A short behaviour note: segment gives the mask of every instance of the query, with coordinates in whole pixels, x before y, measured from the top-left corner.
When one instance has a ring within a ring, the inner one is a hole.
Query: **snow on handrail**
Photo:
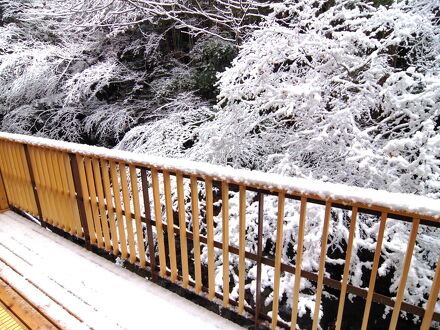
[[[235,169],[230,167],[214,165],[204,162],[198,162],[181,159],[177,159],[154,156],[113,149],[61,141],[38,137],[0,132],[0,139],[35,146],[54,149],[86,156],[115,160],[146,167],[167,170],[171,172],[180,172],[186,175],[193,175],[203,177],[210,177],[216,180],[272,191],[282,191],[288,194],[317,199],[355,206],[364,206],[384,212],[394,212],[413,217],[418,217],[436,222],[440,220],[440,204],[438,200],[413,194],[395,193],[385,191],[325,182],[317,180],[283,176],[276,174],[244,169]]]

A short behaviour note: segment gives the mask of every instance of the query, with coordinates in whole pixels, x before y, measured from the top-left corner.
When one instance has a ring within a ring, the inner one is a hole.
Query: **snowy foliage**
[[[124,1],[67,1],[60,7],[58,1],[31,0],[19,2],[5,0],[0,2],[1,21],[0,32],[0,118],[6,118],[1,127],[6,131],[26,133],[78,142],[86,142],[114,147],[131,127],[144,124],[157,117],[150,114],[163,112],[159,116],[170,113],[167,109],[183,100],[181,95],[198,93],[201,98],[200,105],[215,101],[216,72],[223,70],[235,54],[235,44],[229,41],[232,32],[217,40],[212,36],[221,32],[212,22],[207,25],[194,26],[194,35],[190,24],[199,22],[193,17],[202,14],[186,1],[175,3],[180,7],[169,17],[171,2],[156,3],[152,2],[128,3]],[[9,124],[9,119],[22,115],[25,108],[30,116],[21,123]],[[247,9],[244,16],[256,11],[253,5],[243,2]],[[67,126],[61,121],[70,117],[75,125]],[[210,58],[218,49],[220,53],[214,58]],[[218,9],[211,7],[210,16]],[[60,120],[58,128],[56,120]]]
[[[110,81],[120,75],[119,69],[116,63],[112,62],[102,62],[85,69],[79,73],[75,73],[68,79],[66,81],[64,85],[65,93],[65,104],[75,104],[80,102],[89,100],[96,95],[97,92],[101,90],[104,86],[108,86]]]
[[[200,138],[199,127],[204,123],[209,121],[213,115],[212,111],[207,104],[203,102],[192,94],[179,94],[175,100],[171,100],[149,115],[153,118],[156,117],[153,121],[146,124],[137,126],[128,132],[117,148],[144,153],[146,152],[161,156],[169,156],[181,158],[190,158],[191,146]]]
[[[239,41],[245,36],[248,31],[256,28],[256,23],[264,17],[261,12],[268,8],[267,1],[245,0],[230,0],[226,1],[220,0],[194,2],[186,0],[147,1],[141,0],[130,1],[116,0],[83,0],[75,3],[68,10],[76,19],[77,24],[91,26],[89,27],[110,26],[115,27],[115,31],[123,30],[124,26],[130,26],[145,22],[157,22],[163,20],[170,20],[177,29],[186,30],[188,34],[195,36],[210,34],[224,40]]]
[[[283,146],[283,153],[272,154],[264,168],[287,174],[307,175],[350,184],[424,194],[438,197],[440,147],[438,137],[440,62],[434,58],[439,52],[440,34],[433,12],[420,12],[412,7],[398,4],[388,9],[360,3],[351,7],[345,2],[322,13],[320,7],[314,8],[306,3],[296,4],[283,9],[295,18],[287,27],[276,23],[255,32],[252,38],[243,47],[232,68],[220,76],[220,104],[225,112],[235,112],[239,116],[256,112],[261,122],[269,121],[278,122],[278,126],[268,131],[263,125],[261,134],[286,134],[290,136]]]
[[[59,55],[59,51],[56,47],[52,47],[42,44],[40,45],[34,45],[32,49],[25,49],[29,46],[23,45],[17,45],[19,50],[6,48],[3,54],[0,55],[1,60],[0,65],[0,88],[1,102],[3,106],[22,105],[47,95],[51,95],[56,92],[57,76],[55,70],[56,67],[62,64],[63,60]]]
[[[259,160],[262,169],[290,175],[309,176],[361,186],[427,195],[436,198],[440,197],[440,145],[439,140],[440,66],[439,57],[440,33],[437,7],[430,1],[400,2],[386,8],[359,2],[339,1],[328,9],[305,1],[278,3],[267,25],[256,31],[242,47],[231,69],[221,74],[218,123],[227,127],[227,133],[208,130],[206,141],[221,141],[215,145],[211,142],[205,155],[217,155],[214,161],[240,166],[250,157],[245,151],[231,155],[231,145],[238,146],[237,140],[246,143],[246,138],[260,139],[259,150],[271,149],[262,156],[255,152],[250,158]],[[405,299],[415,304],[423,303],[429,288],[425,285],[427,277],[433,278],[432,264],[436,262],[436,256],[427,259],[423,238],[419,238]],[[387,228],[384,252],[388,257],[388,264],[381,267],[383,277],[392,269],[394,282],[398,282],[410,226],[398,222]],[[357,250],[374,251],[378,225],[377,219],[360,218]],[[359,252],[352,261],[352,282],[357,285],[366,286],[362,281],[363,270],[372,266],[358,259]],[[342,247],[347,238],[338,236],[337,221],[332,224],[338,245]],[[439,234],[437,230],[422,228],[419,235],[425,237]],[[319,227],[323,217],[309,216],[310,226]],[[309,263],[315,271],[318,260],[316,256],[310,256]],[[306,240],[317,241],[314,233],[306,230]],[[287,280],[284,293],[289,296],[291,286]],[[302,297],[305,305],[309,297],[304,291]],[[396,293],[397,287],[392,285],[389,292]],[[439,250],[437,244],[431,249]]]
[[[440,197],[440,142],[439,137],[440,105],[440,33],[437,6],[431,1],[420,0],[409,3],[399,2],[387,7],[360,2],[340,1],[327,8],[325,3],[316,4],[308,1],[277,3],[267,20],[243,45],[231,68],[220,74],[219,101],[212,119],[201,124],[193,147],[185,152],[184,157],[237,167],[255,168],[290,175],[310,177],[353,185]],[[437,258],[435,253],[440,247],[434,242],[428,253],[425,247],[428,237],[438,237],[440,232],[423,226],[420,230],[405,296],[405,301],[421,305],[425,303]],[[387,262],[381,265],[379,274],[382,278],[391,274],[395,285],[390,287],[390,293],[395,295],[411,226],[400,222],[388,221],[382,253],[388,257]],[[357,286],[369,286],[362,275],[371,267],[371,260],[363,260],[360,255],[373,255],[379,223],[377,218],[363,215],[358,221],[350,282]],[[303,269],[317,272],[319,259],[319,244],[323,215],[319,209],[311,208],[307,221],[305,241],[308,262]],[[348,238],[348,214],[334,214],[330,232],[331,249],[343,251]],[[294,246],[297,234],[298,209],[294,206],[286,207],[285,222],[285,241]],[[314,297],[309,295],[310,284],[304,283],[300,303],[303,313],[312,311]],[[166,122],[173,126],[156,127],[166,135],[170,130],[185,137],[189,131],[175,122]],[[282,296],[291,298],[292,278],[287,275],[282,280]],[[256,229],[255,212],[248,211],[248,233]],[[265,225],[273,229],[276,225],[276,215],[265,217]],[[342,260],[329,254],[328,262],[341,265]],[[285,246],[283,260],[295,263]],[[159,152],[145,140],[145,152]],[[171,147],[164,145],[171,155],[176,155]],[[256,203],[251,201],[248,206],[255,211]],[[248,274],[256,273],[249,264]],[[238,239],[237,233],[231,233],[231,239]],[[218,227],[222,218],[217,218]]]
[[[135,121],[135,115],[136,109],[143,107],[142,101],[138,103],[118,105],[109,105],[105,103],[100,104],[87,116],[87,120],[84,126],[84,129],[89,136],[97,141],[100,141],[105,144],[111,144],[109,143],[105,143],[106,139],[110,139],[110,141],[118,141],[133,124]]]

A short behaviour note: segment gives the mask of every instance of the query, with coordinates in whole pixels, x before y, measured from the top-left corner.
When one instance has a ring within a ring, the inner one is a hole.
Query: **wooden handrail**
[[[391,219],[394,215],[409,218],[418,217],[422,220],[440,223],[440,205],[434,199],[416,195],[386,192],[377,190],[323,182],[306,179],[295,178],[255,171],[236,169],[199,162],[179,160],[99,147],[40,138],[23,135],[0,132],[0,141],[8,141],[60,152],[71,153],[85,157],[97,158],[115,162],[125,162],[139,168],[154,169],[160,172],[164,170],[174,175],[180,171],[185,178],[195,176],[203,181],[207,176],[214,181],[223,182],[238,186],[245,183],[248,188],[261,191],[266,194],[277,194],[281,191],[285,193],[286,197],[295,198],[299,200],[303,197],[316,201],[325,205],[326,201],[350,207],[364,208],[379,213],[386,212]],[[402,198],[409,198],[414,202],[410,205],[417,210],[406,209],[401,207]],[[350,190],[350,198],[345,198],[346,192]],[[341,188],[344,188],[344,194],[340,193]]]
[[[366,300],[362,328],[367,329],[372,301],[394,308],[390,328],[396,328],[400,310],[422,317],[424,327],[429,326],[432,320],[440,321],[440,314],[433,312],[440,286],[440,264],[436,265],[433,287],[426,309],[403,302],[406,276],[410,268],[419,225],[440,226],[440,210],[437,200],[421,197],[414,198],[411,208],[406,209],[395,202],[387,202],[371,196],[371,190],[349,187],[353,193],[349,199],[338,192],[340,185],[324,184],[321,192],[305,187],[303,180],[274,176],[269,180],[262,179],[263,173],[215,167],[204,168],[205,164],[177,161],[93,147],[9,134],[0,133],[0,210],[10,207],[28,213],[50,227],[56,228],[83,241],[88,250],[96,247],[143,269],[149,268],[155,282],[160,277],[187,288],[191,285],[199,295],[206,291],[208,299],[220,298],[224,308],[237,308],[238,312],[254,318],[256,325],[265,320],[270,321],[273,329],[277,326],[294,329],[298,320],[301,278],[317,283],[313,330],[318,328],[319,306],[324,285],[340,291],[339,306],[336,318],[336,330],[342,327],[346,294],[354,294]],[[374,292],[376,277],[381,261],[381,253],[386,223],[390,219],[412,222],[412,227],[396,299]],[[381,219],[368,290],[349,283],[351,257],[356,235],[356,222],[361,214],[372,214]],[[351,210],[343,274],[340,280],[325,276],[325,261],[332,209]],[[307,210],[310,204],[322,205],[325,211],[319,267],[318,273],[302,270]],[[285,205],[290,200],[300,201],[298,233],[294,265],[285,262],[281,257],[285,248]],[[274,256],[263,255],[264,197],[269,195],[277,201],[276,243]],[[279,314],[280,279],[283,272],[293,275],[291,325],[282,320]],[[264,314],[262,291],[262,266],[274,268],[272,318]],[[258,214],[253,215],[258,227],[258,236],[253,243],[257,250],[253,253],[246,247],[250,239],[247,235],[249,209],[247,200],[248,192],[257,192]],[[230,191],[238,193],[237,216],[238,228],[230,228]],[[255,290],[249,290],[248,266],[256,262]],[[234,294],[230,287],[231,265],[238,278]],[[395,201],[397,196],[408,198],[414,196],[377,192],[381,196]],[[239,238],[238,246],[231,245],[230,230],[236,230]],[[362,192],[370,196],[368,204],[362,197]],[[248,302],[250,291],[254,292],[253,303]],[[221,203],[221,215],[214,209]],[[224,275],[220,281],[216,278],[219,271]],[[214,237],[218,230],[222,231],[220,236]],[[337,192],[332,194],[332,186]]]

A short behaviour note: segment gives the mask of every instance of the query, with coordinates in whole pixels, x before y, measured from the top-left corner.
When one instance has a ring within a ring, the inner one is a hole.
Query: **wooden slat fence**
[[[347,293],[366,299],[361,329],[367,328],[373,302],[393,308],[389,329],[396,329],[401,311],[420,316],[422,329],[429,329],[433,320],[440,321],[440,315],[434,311],[440,288],[440,262],[437,263],[431,291],[426,306],[415,306],[405,302],[403,298],[419,225],[439,227],[439,217],[415,214],[411,212],[395,211],[376,205],[367,205],[339,199],[323,199],[316,195],[297,193],[234,180],[219,180],[213,176],[200,176],[190,171],[173,170],[110,158],[93,156],[37,143],[28,144],[0,138],[0,210],[9,206],[26,212],[40,221],[43,226],[53,226],[85,242],[86,248],[97,247],[151,272],[153,282],[165,278],[221,304],[253,319],[257,327],[262,322],[269,326],[295,329],[297,325],[301,280],[306,279],[316,285],[316,303],[312,315],[312,328],[317,330],[323,291],[329,288],[339,291],[339,304],[337,310],[335,328],[342,328]],[[381,250],[386,224],[389,219],[412,223],[396,298],[374,292],[381,256]],[[358,287],[350,283],[350,264],[356,233],[356,222],[361,214],[376,216],[380,222],[368,289]],[[344,268],[340,279],[329,278],[325,272],[330,221],[334,210],[343,210],[350,216]],[[304,233],[309,205],[325,207],[318,273],[302,269],[304,258]],[[282,253],[286,243],[283,233],[285,224],[285,206],[290,200],[299,204],[298,236],[296,240],[293,264],[283,260]],[[276,236],[274,254],[264,250],[263,230],[265,215],[265,198],[269,196],[277,200]],[[280,293],[280,279],[282,274],[293,275],[290,320],[283,320],[279,313],[281,300]],[[253,197],[258,203],[255,248],[250,250],[247,222],[247,199]],[[268,313],[262,294],[262,267],[273,268],[273,302]],[[232,193],[238,195],[238,219],[238,228],[230,228],[230,206]],[[238,275],[238,289],[234,290],[230,282],[232,272]],[[249,264],[256,265],[256,275],[250,279],[247,270]],[[238,242],[230,242],[231,229],[238,233]],[[221,229],[221,241],[214,239]],[[220,221],[213,221],[221,211]],[[221,270],[220,282],[216,277]]]

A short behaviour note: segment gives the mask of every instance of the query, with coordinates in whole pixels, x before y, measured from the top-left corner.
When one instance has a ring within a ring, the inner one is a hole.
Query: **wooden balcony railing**
[[[316,301],[312,319],[312,328],[317,330],[322,293],[325,286],[338,291],[340,296],[334,328],[341,329],[347,293],[365,299],[362,328],[367,329],[372,302],[393,308],[389,328],[395,330],[401,311],[420,316],[422,329],[429,329],[432,321],[440,321],[440,314],[435,312],[440,286],[440,262],[437,263],[429,298],[423,307],[404,302],[404,292],[420,225],[438,227],[440,222],[439,202],[431,199],[414,197],[411,209],[401,209],[395,202],[399,195],[349,187],[350,198],[344,197],[338,185],[324,184],[318,190],[304,181],[274,176],[266,180],[263,173],[208,166],[202,164],[151,157],[108,149],[0,133],[0,209],[10,208],[26,212],[40,221],[42,226],[57,228],[82,241],[88,249],[99,248],[150,272],[153,282],[161,277],[204,296],[253,319],[257,327],[261,322],[295,330],[298,319],[298,306],[301,278],[316,283]],[[391,297],[374,291],[380,262],[386,222],[390,219],[412,223],[396,297]],[[368,289],[350,283],[350,264],[355,236],[356,221],[361,214],[376,216],[379,226]],[[336,279],[326,276],[325,272],[329,226],[333,210],[347,210],[350,215],[342,279]],[[308,205],[319,205],[325,208],[319,266],[317,273],[303,270],[304,231]],[[283,240],[284,212],[286,201],[299,202],[298,236],[296,240],[294,265],[282,259]],[[277,220],[275,254],[263,250],[264,207],[266,195],[277,199]],[[279,317],[281,272],[293,274],[290,324]],[[273,268],[272,305],[268,313],[262,297],[262,266]],[[252,193],[259,206],[256,212],[257,235],[252,237],[247,232],[247,197]],[[231,266],[238,267],[238,289],[233,295],[230,286]],[[238,214],[229,214],[230,191],[238,194]],[[256,264],[255,281],[250,281],[246,266],[250,263]],[[238,244],[233,244],[229,236],[232,229],[238,231]],[[231,216],[238,217],[238,228],[230,228]],[[222,283],[216,282],[216,270],[222,269]],[[221,241],[214,239],[214,233],[221,229]],[[203,248],[208,260],[202,262]],[[221,221],[213,221],[220,213]],[[257,248],[249,249],[250,242]],[[238,258],[236,265],[230,264]]]

